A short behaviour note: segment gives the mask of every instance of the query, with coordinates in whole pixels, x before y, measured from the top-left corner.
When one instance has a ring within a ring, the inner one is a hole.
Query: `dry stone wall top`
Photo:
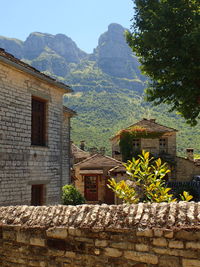
[[[173,229],[177,228],[181,229],[188,228],[200,228],[200,203],[189,202],[180,202],[178,203],[155,203],[151,204],[145,203],[140,203],[136,205],[91,205],[69,206],[57,205],[59,206],[43,206],[39,207],[27,206],[18,206],[0,207],[0,225],[2,226],[17,225],[21,227],[41,227],[45,228],[60,227],[101,230],[106,230],[121,231],[133,229],[143,230],[152,228]]]

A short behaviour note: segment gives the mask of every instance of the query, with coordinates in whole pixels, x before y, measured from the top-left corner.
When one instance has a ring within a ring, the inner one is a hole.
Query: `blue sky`
[[[81,49],[87,52],[92,52],[93,48],[95,48],[98,42],[99,35],[106,31],[109,24],[114,22],[118,23],[127,28],[130,28],[131,23],[130,21],[133,16],[133,4],[132,0],[54,0],[0,0],[1,4],[0,29],[0,35],[25,40],[30,33],[36,31],[54,34],[61,33],[65,34],[73,39]]]

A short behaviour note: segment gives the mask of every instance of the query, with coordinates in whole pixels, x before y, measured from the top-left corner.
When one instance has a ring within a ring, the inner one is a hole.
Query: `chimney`
[[[194,149],[192,148],[187,148],[186,151],[187,159],[191,161],[194,161]]]
[[[81,148],[84,152],[85,148],[85,141],[81,141],[80,144],[80,150]]]
[[[105,147],[101,147],[99,151],[99,154],[103,156],[105,155]]]
[[[89,149],[91,157],[93,155],[94,155],[98,153],[98,149],[95,147],[93,147]]]

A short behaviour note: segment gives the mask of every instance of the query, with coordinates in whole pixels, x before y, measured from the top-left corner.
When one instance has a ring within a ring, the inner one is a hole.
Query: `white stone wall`
[[[31,184],[46,184],[46,204],[54,204],[60,202],[60,189],[64,179],[66,183],[69,181],[69,155],[65,153],[65,162],[62,161],[61,151],[62,143],[62,139],[69,138],[69,120],[66,121],[63,129],[63,106],[62,101],[63,91],[32,76],[9,66],[0,63],[0,205],[21,204],[30,204],[31,198]],[[47,137],[47,147],[31,146],[31,102],[32,96],[36,96],[47,101],[46,119]],[[66,144],[65,150],[69,144],[68,140]]]

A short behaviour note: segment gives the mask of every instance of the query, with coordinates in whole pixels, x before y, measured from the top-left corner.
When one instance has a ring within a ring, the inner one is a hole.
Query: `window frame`
[[[47,100],[32,95],[31,100],[31,146],[39,146],[43,147],[47,146]],[[42,121],[43,119],[42,126],[42,133],[39,138],[42,141],[36,142],[38,141],[34,140],[38,138],[34,138],[34,134],[35,130],[33,128],[33,115],[34,117],[33,102],[35,101],[43,105],[43,115]]]
[[[46,189],[46,185],[44,184],[32,184],[31,187],[31,205],[34,206],[41,206],[45,204]],[[39,193],[39,199],[37,198],[38,196]]]
[[[141,146],[141,139],[137,138],[135,138],[132,140],[132,144],[134,151],[137,150],[135,151],[140,150]]]
[[[159,149],[160,153],[164,152],[167,153],[168,149],[168,139],[164,137],[163,138],[159,138]]]

